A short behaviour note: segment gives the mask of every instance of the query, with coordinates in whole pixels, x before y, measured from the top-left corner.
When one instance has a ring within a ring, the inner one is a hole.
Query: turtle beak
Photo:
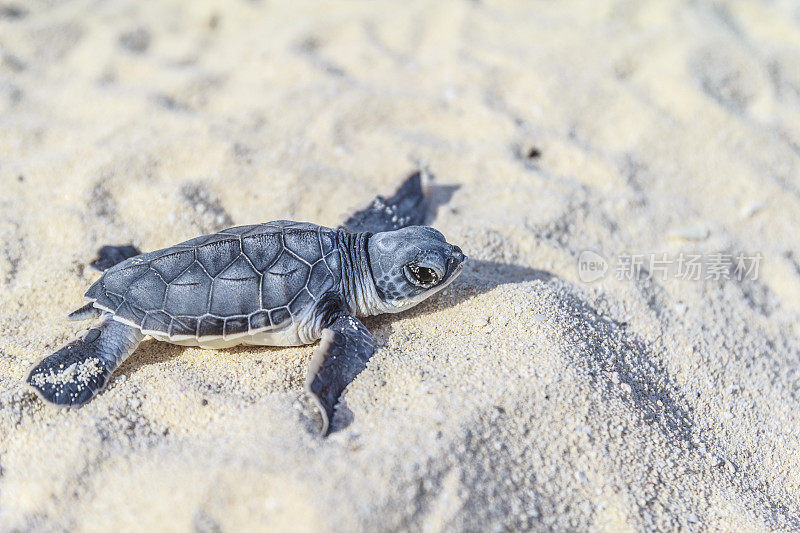
[[[462,264],[463,262],[467,260],[467,257],[458,246],[453,246],[451,253],[451,261],[455,262],[458,265]]]
[[[454,276],[453,274],[457,275],[460,271],[463,263],[467,260],[467,257],[458,246],[453,246],[451,252],[450,256],[447,262],[447,273],[448,277]]]

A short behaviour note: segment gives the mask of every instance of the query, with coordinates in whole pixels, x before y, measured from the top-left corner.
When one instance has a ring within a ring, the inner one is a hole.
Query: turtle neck
[[[350,313],[356,316],[368,316],[386,312],[384,309],[385,305],[379,295],[371,271],[367,246],[371,233],[365,232],[354,233],[343,230],[338,230],[338,244],[341,254],[342,272],[341,293]]]

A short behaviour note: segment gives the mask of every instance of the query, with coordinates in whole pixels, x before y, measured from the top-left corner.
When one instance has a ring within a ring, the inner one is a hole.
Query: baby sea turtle
[[[440,232],[423,224],[428,209],[419,171],[408,178],[391,198],[377,197],[368,207],[353,214],[340,228],[332,229],[308,223],[281,221],[231,228],[142,255],[134,247],[103,247],[94,266],[106,272],[84,293],[88,304],[69,315],[72,320],[95,318],[100,322],[54,353],[43,358],[27,375],[26,381],[43,400],[62,407],[86,404],[106,385],[113,372],[137,347],[146,335],[174,344],[218,348],[241,344],[291,346],[321,342],[313,354],[305,386],[319,406],[323,421],[322,434],[326,434],[339,395],[363,368],[374,351],[374,339],[357,317],[398,312],[408,309],[446,287],[459,273],[466,258],[459,247],[448,244]]]

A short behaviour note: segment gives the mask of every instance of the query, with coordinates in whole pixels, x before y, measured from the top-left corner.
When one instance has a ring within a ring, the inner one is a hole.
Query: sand
[[[800,11],[794,1],[396,2],[75,2],[0,2],[0,530],[395,531],[581,530],[610,531],[667,529],[753,531],[800,529],[800,234]],[[72,337],[81,326],[64,320],[98,274],[86,266],[101,244],[130,242],[148,251],[227,226],[287,218],[332,225],[419,166],[436,175],[434,225],[472,258],[461,277],[442,294],[401,315],[365,319],[381,345],[367,368],[346,391],[329,438],[321,439],[302,387],[313,347],[204,350],[146,341],[116,373],[108,390],[82,409],[58,410],[43,405],[21,383],[29,365]],[[713,253],[761,255],[759,276],[693,280],[645,265],[625,276],[624,257]],[[609,262],[605,277],[589,282],[577,262],[586,249]]]

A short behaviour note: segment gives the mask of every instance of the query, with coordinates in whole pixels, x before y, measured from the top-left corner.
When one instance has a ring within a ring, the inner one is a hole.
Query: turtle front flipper
[[[107,270],[113,266],[129,258],[142,254],[137,248],[131,245],[116,246],[114,245],[105,245],[98,250],[98,257],[89,264],[97,270],[102,272]]]
[[[342,314],[327,328],[323,330],[320,344],[315,351],[310,364],[305,389],[309,392],[319,406],[323,422],[321,430],[322,435],[327,435],[336,403],[344,390],[366,366],[367,362],[374,352],[375,344],[372,335],[358,319],[348,314]]]
[[[113,320],[111,315],[106,315],[96,326],[86,331],[54,353],[44,358],[29,371],[26,381],[43,400],[58,406],[73,406],[85,404],[104,388],[113,372],[136,348],[144,336],[138,329]]]
[[[370,232],[375,233],[395,230],[414,225],[424,225],[428,207],[423,180],[423,172],[417,171],[405,179],[394,195],[389,198],[378,196],[365,208],[356,212],[348,218],[341,228],[353,232]]]

